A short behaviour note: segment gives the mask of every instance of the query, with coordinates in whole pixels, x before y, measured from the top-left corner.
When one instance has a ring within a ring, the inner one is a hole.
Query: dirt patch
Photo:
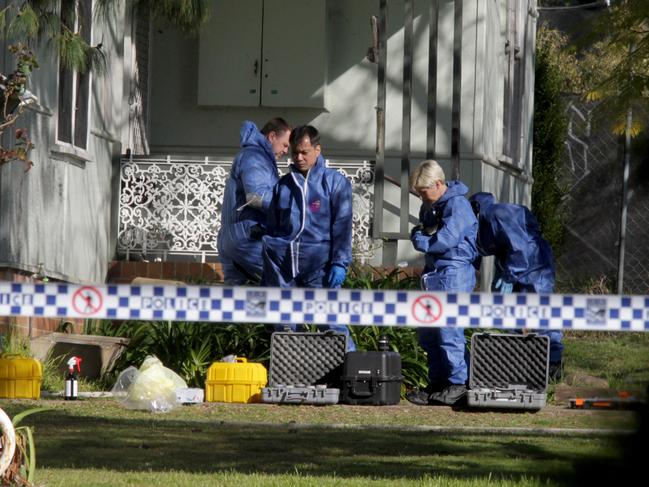
[[[609,389],[609,384],[608,380],[598,377],[583,373],[576,372],[567,375],[565,379],[565,384],[575,387],[593,388],[600,389]]]

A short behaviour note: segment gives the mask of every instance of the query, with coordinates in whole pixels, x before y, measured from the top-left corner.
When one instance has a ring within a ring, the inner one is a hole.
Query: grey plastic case
[[[340,392],[338,388],[328,388],[324,385],[320,386],[302,386],[296,385],[292,386],[284,385],[279,385],[272,387],[266,387],[262,389],[262,402],[267,403],[298,404],[329,405],[338,404]]]
[[[470,407],[538,410],[546,406],[549,362],[549,337],[532,334],[525,335],[517,334],[476,333],[471,337],[471,355],[469,389],[467,396],[467,402]]]
[[[276,332],[271,335],[271,353],[269,371],[269,386],[262,390],[262,402],[271,403],[324,405],[338,403],[340,394],[339,386],[346,349],[346,335],[338,333],[330,333]]]
[[[320,385],[324,384],[330,387],[338,387],[345,355],[346,343],[346,335],[337,333],[276,332],[271,335],[271,344],[269,374],[269,385],[274,386],[278,384],[291,385],[297,384],[312,385]]]

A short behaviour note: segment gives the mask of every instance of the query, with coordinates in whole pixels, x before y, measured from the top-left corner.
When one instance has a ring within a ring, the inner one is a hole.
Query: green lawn
[[[127,410],[110,398],[70,402],[58,400],[26,401],[1,401],[0,406],[11,415],[37,405],[53,408],[29,417],[25,422],[34,427],[37,441],[37,484],[50,486],[133,485],[189,486],[202,485],[332,485],[430,485],[455,486],[478,485],[572,485],[583,464],[606,465],[619,461],[624,455],[619,441],[626,441],[630,435],[608,435],[611,429],[633,431],[637,426],[635,413],[627,411],[578,411],[552,406],[535,413],[453,411],[447,407],[418,407],[402,402],[399,406],[371,407],[335,405],[326,407],[249,404],[207,404],[183,407],[165,415]]]
[[[46,406],[52,409],[29,417],[23,422],[34,427],[37,446],[37,486],[99,486],[302,485],[459,486],[598,485],[623,482],[642,465],[639,455],[646,449],[646,438],[633,433],[641,428],[637,414],[630,411],[579,411],[554,403],[537,412],[462,411],[444,407],[419,407],[403,402],[398,406],[372,407],[338,405],[321,407],[256,404],[208,404],[185,406],[165,414],[128,410],[112,399],[91,399],[68,402],[60,400],[22,401],[0,399],[0,406],[10,415],[35,406]],[[566,335],[566,384],[585,374],[608,381],[609,386],[646,391],[649,362],[649,334],[607,334],[575,333]]]
[[[572,332],[567,334],[564,344],[564,353],[568,372],[590,374],[607,380],[611,388],[622,390],[629,390],[636,393],[646,393],[649,382],[649,333]]]
[[[399,406],[406,411],[432,411],[425,424],[433,426],[442,415],[457,418],[456,431],[414,431],[404,427],[378,427],[334,428],[316,425],[264,423],[247,424],[221,420],[217,414],[211,420],[195,418],[191,408],[182,408],[175,416],[130,412],[120,417],[121,407],[107,400],[95,408],[92,400],[69,405],[57,400],[53,410],[30,417],[37,436],[38,484],[69,486],[106,485],[228,485],[235,481],[249,485],[365,485],[371,480],[377,485],[474,485],[500,484],[503,478],[515,485],[571,483],[578,465],[593,461],[604,464],[619,457],[618,436],[555,436],[540,434],[478,434],[460,430],[461,426],[489,425],[488,416],[452,411],[448,408],[418,408],[414,406]],[[202,408],[215,413],[231,407],[241,420],[261,405],[208,407]],[[347,419],[380,408],[387,417],[391,416],[388,408],[349,407],[350,411],[338,413]],[[303,409],[324,411],[346,408],[276,407],[280,418],[282,411],[298,412]],[[499,413],[519,423],[538,417],[530,414]],[[26,404],[13,402],[2,405],[9,413],[24,408]],[[607,424],[606,413],[599,412],[601,423]],[[458,419],[461,413],[472,419],[466,423]]]

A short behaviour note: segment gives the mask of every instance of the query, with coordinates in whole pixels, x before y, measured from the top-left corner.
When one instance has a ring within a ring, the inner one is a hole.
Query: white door
[[[296,107],[323,108],[325,104],[326,64],[325,36],[326,0],[264,0],[263,33],[263,72],[261,105],[271,107]]]
[[[243,106],[260,106],[261,56],[263,0],[212,0],[211,5],[211,16],[201,30],[199,46],[198,105]],[[186,74],[191,80],[191,73]]]

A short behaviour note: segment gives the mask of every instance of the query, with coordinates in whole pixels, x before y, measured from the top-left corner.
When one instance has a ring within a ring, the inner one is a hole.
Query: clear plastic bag
[[[136,379],[139,374],[139,372],[137,368],[133,366],[129,366],[120,373],[116,381],[111,390],[114,396],[121,400],[125,398],[128,394],[128,390],[131,385]]]
[[[135,367],[129,367],[120,374],[112,390],[116,397],[129,409],[142,409],[154,412],[167,412],[180,405],[176,396],[176,389],[188,387],[186,382],[177,374],[163,365],[159,359],[153,356],[147,356],[138,371]]]

